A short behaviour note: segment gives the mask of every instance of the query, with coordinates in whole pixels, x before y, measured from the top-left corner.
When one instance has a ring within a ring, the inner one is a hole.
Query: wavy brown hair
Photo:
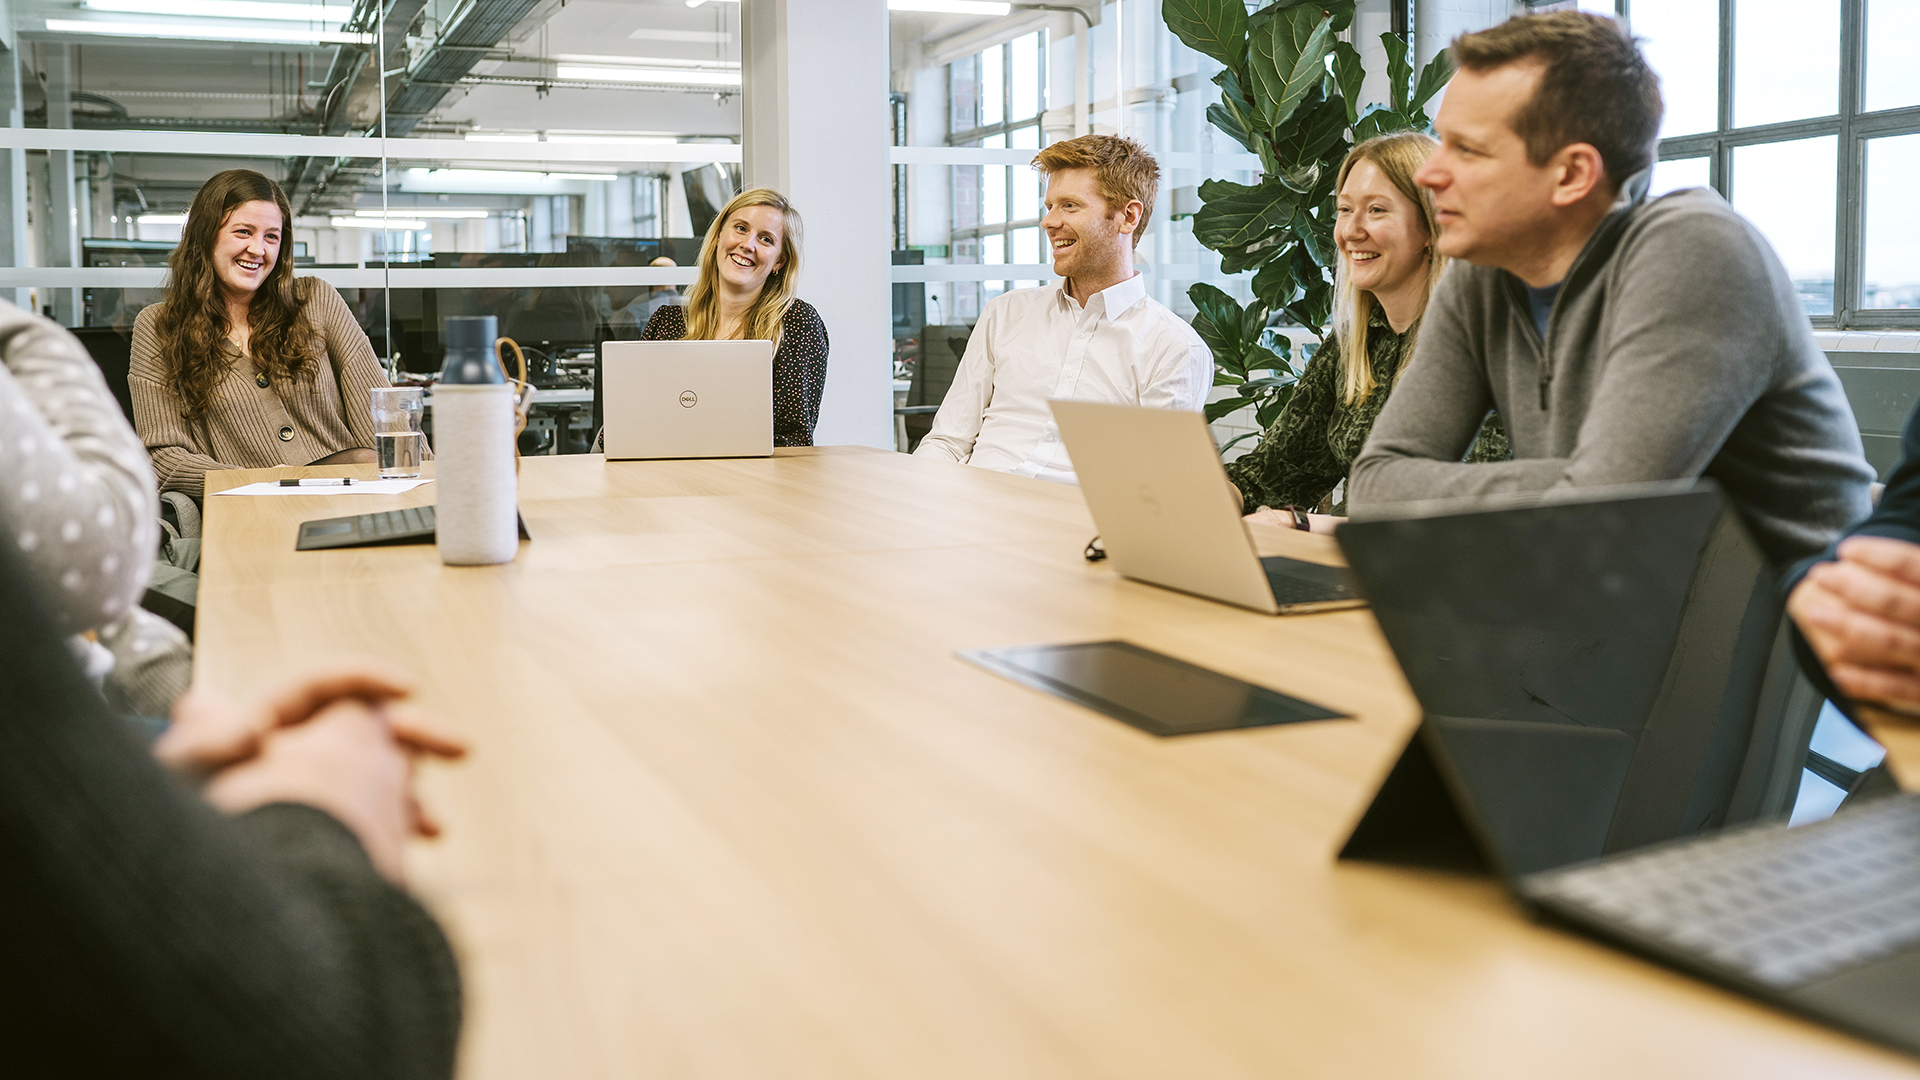
[[[218,234],[235,208],[252,201],[273,202],[283,217],[281,254],[251,301],[248,313],[249,349],[257,366],[272,378],[299,382],[308,379],[315,365],[315,329],[306,311],[307,289],[295,281],[288,240],[293,216],[286,194],[276,182],[257,171],[236,169],[218,173],[205,183],[193,199],[179,243],[170,256],[168,282],[155,327],[164,371],[183,405],[182,418],[190,423],[199,421],[213,406],[214,390],[234,362],[220,347],[232,329],[225,297],[211,257]]]

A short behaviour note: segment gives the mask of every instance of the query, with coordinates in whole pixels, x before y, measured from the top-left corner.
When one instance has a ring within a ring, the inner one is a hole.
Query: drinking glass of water
[[[425,439],[422,427],[424,408],[423,390],[418,387],[374,388],[371,392],[371,407],[377,463],[380,479],[410,479],[420,476]]]

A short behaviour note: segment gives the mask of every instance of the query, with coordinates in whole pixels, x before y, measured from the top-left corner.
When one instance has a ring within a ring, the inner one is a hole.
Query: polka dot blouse
[[[44,604],[64,634],[97,628],[124,618],[145,593],[158,543],[158,493],[145,449],[120,411],[99,370],[79,341],[50,321],[0,301],[0,541],[9,544],[31,574]]]
[[[816,309],[805,301],[795,300],[782,321],[782,336],[773,356],[774,445],[779,446],[813,446],[813,431],[817,420],[826,374],[829,346],[827,331]],[[663,306],[652,315],[642,334],[642,340],[681,340],[687,333],[685,310],[681,305]]]

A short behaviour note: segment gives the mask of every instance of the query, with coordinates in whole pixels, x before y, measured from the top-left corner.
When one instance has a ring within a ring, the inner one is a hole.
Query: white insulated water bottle
[[[497,320],[492,316],[446,318],[442,324],[447,357],[433,393],[433,439],[436,467],[436,543],[442,562],[448,565],[488,565],[509,562],[517,551],[517,477],[514,458],[515,395],[496,357]]]

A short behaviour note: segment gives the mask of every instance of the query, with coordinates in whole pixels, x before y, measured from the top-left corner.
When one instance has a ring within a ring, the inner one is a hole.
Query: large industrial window
[[[949,146],[1039,151],[1044,141],[1040,118],[1047,108],[1046,31],[1037,31],[949,63]],[[968,165],[953,167],[953,258],[956,263],[1029,265],[1048,261],[1040,222],[1045,182],[1029,168],[1007,165]],[[981,304],[1008,289],[1040,284],[1036,281],[988,281],[963,285],[955,293],[956,316],[968,320],[977,318]]]
[[[1777,249],[1815,324],[1843,328],[1920,328],[1920,211],[1909,193],[1920,165],[1920,67],[1911,57],[1911,43],[1920,38],[1920,5],[1910,0],[1621,0],[1620,5],[1662,80],[1667,108],[1653,190],[1712,185],[1760,228]]]

